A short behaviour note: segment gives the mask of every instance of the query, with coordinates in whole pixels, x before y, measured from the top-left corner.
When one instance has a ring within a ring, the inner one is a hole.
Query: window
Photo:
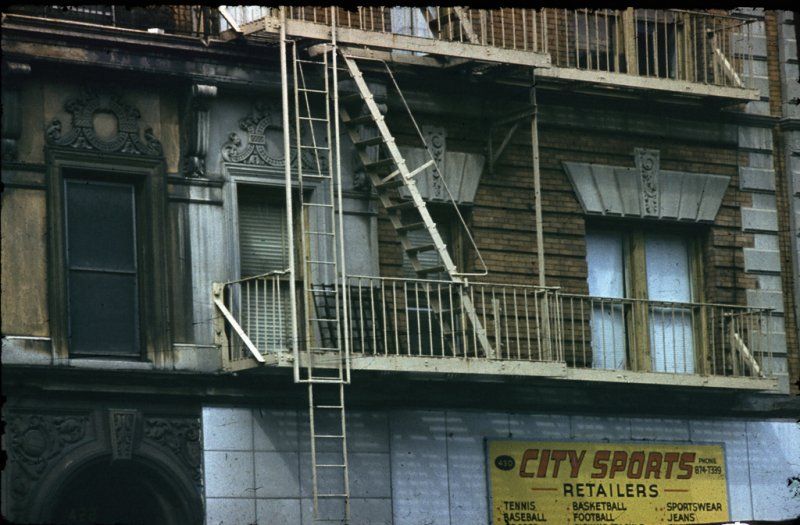
[[[132,183],[66,178],[64,182],[68,303],[68,336],[70,353],[74,355],[96,355],[137,356],[141,353],[139,331],[139,292],[136,215],[136,191]]]
[[[573,12],[574,21],[568,20],[567,30],[575,33],[575,52],[577,56],[578,67],[582,69],[613,71],[620,71],[620,48],[619,43],[620,35],[619,18],[610,11],[606,10],[577,10]],[[570,55],[567,60],[575,60]]]
[[[666,12],[662,12],[654,11],[655,16],[645,15],[637,21],[636,32],[636,40],[638,60],[638,75],[666,78],[676,78],[676,38],[680,38],[678,26]]]
[[[391,10],[391,29],[392,33],[406,35],[432,38],[433,35],[429,27],[422,9],[413,7],[393,7]]]
[[[586,231],[589,294],[596,298],[591,300],[591,315],[592,363],[594,368],[648,370],[657,372],[694,373],[695,351],[694,316],[691,304],[696,288],[696,242],[692,237],[677,231],[656,231],[633,228],[625,229],[593,228]]]
[[[285,199],[283,193],[253,186],[238,185],[237,189],[239,257],[239,274],[242,280],[289,268],[289,246]],[[243,328],[257,348],[268,351],[288,348],[290,344],[290,292],[287,277],[245,280],[240,287],[231,289],[237,296],[232,303],[239,305],[241,322]]]

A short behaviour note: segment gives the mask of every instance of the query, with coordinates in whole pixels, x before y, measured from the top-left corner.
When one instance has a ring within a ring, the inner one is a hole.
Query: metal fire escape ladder
[[[335,41],[330,51],[310,59],[298,58],[297,42],[292,42],[292,60],[294,111],[294,129],[284,133],[294,133],[296,166],[301,210],[301,237],[303,268],[304,323],[301,342],[296,347],[294,365],[296,382],[307,383],[314,513],[314,522],[347,523],[349,519],[349,482],[344,385],[350,381],[350,367],[345,306],[347,302],[342,238],[343,232],[341,209],[341,175],[339,167],[338,126],[337,56]],[[285,35],[281,46],[285,51]]]
[[[358,141],[357,135],[350,133],[357,148],[378,145],[384,146],[389,155],[389,159],[378,159],[364,165],[365,169],[373,184],[383,205],[390,213],[390,219],[417,274],[423,277],[431,273],[446,272],[453,283],[466,284],[456,267],[417,187],[414,177],[429,167],[434,161],[432,160],[410,171],[405,160],[400,152],[379,108],[358,66],[353,58],[343,54],[342,58],[368,111],[367,115],[352,117],[343,109],[342,114],[349,128],[370,120],[377,128],[379,136]],[[463,285],[458,288],[460,302],[466,316],[476,333],[481,346],[487,356],[493,356],[494,352],[468,292]],[[422,267],[417,256],[420,251],[436,250],[443,266],[428,268]],[[433,242],[429,245],[419,246],[412,245],[406,236],[409,231],[425,229]],[[388,192],[402,186],[406,188],[412,200],[403,202],[391,199]],[[401,218],[403,210],[416,211],[420,218],[420,222],[404,223]]]

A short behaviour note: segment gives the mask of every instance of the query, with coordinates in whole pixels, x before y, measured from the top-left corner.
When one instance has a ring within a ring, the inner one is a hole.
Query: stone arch
[[[143,443],[129,459],[115,459],[108,449],[91,444],[79,448],[62,457],[40,484],[32,501],[32,521],[47,523],[143,523],[158,525],[201,524],[203,514],[201,496],[185,469],[156,447]]]

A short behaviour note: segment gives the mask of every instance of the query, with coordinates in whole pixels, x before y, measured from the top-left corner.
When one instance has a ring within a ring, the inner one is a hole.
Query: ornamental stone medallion
[[[240,131],[231,132],[226,141],[222,146],[221,155],[224,162],[269,168],[283,169],[285,165],[285,159],[283,143],[283,130],[281,121],[281,109],[275,105],[260,102],[256,104],[250,114],[239,121]],[[308,150],[303,152],[303,169],[317,171],[315,155]],[[325,133],[315,129],[315,138],[318,146],[326,146]],[[320,154],[320,169],[324,173],[328,167],[327,157]],[[291,144],[295,144],[295,127],[290,125]],[[296,149],[293,145],[291,152],[290,161],[294,163],[296,158]],[[312,144],[312,137],[304,137],[303,144]]]
[[[64,108],[71,116],[71,128],[65,132],[60,118],[53,118],[46,128],[46,140],[48,145],[104,153],[113,153],[159,157],[163,155],[163,150],[151,127],[146,128],[141,136],[139,127],[140,111],[135,107],[127,103],[117,93],[101,93],[92,88],[85,88],[81,96],[66,101]]]

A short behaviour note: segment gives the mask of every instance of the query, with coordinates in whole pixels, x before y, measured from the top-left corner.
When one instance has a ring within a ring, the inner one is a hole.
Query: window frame
[[[111,182],[103,172],[91,172],[68,169],[63,172],[62,183],[64,187],[64,223],[65,253],[67,300],[67,321],[68,339],[72,340],[69,332],[72,328],[72,321],[74,313],[70,274],[74,269],[70,260],[69,221],[69,192],[67,188],[71,181],[87,182],[97,185],[126,187],[132,189],[133,207],[133,215],[132,219],[134,251],[134,270],[133,274],[135,290],[133,307],[135,319],[135,333],[134,348],[140,350],[131,354],[117,353],[108,353],[78,352],[74,349],[70,349],[70,358],[102,358],[110,356],[122,359],[136,358],[141,356],[141,351],[143,336],[140,315],[140,306],[142,302],[142,294],[140,264],[143,255],[141,233],[141,210],[142,190],[139,181],[124,176]]]
[[[170,346],[168,331],[169,312],[167,291],[168,287],[166,236],[166,181],[163,158],[76,150],[70,148],[47,146],[46,150],[47,182],[48,268],[48,300],[52,349],[54,361],[67,363],[71,360],[99,359],[123,361],[146,361],[160,367],[169,364]],[[137,286],[140,354],[136,356],[109,354],[69,354],[69,303],[66,230],[66,206],[65,184],[70,179],[132,183],[134,188],[137,267]]]
[[[656,224],[650,221],[627,221],[623,222],[600,220],[587,223],[586,230],[618,232],[622,238],[622,250],[624,291],[625,299],[634,299],[633,305],[625,311],[625,362],[627,370],[648,372],[652,372],[652,349],[650,343],[650,321],[646,301],[650,301],[647,284],[647,269],[645,249],[645,236],[647,232],[663,234],[679,234],[687,240],[689,275],[690,303],[705,303],[705,280],[703,265],[707,231],[691,230],[687,226],[674,224]],[[704,370],[704,362],[707,358],[707,336],[703,333],[704,321],[697,315],[692,326],[694,371]],[[631,342],[635,338],[636,355],[631,353]],[[638,307],[638,311],[632,316],[628,310]],[[634,318],[638,321],[634,325]]]

